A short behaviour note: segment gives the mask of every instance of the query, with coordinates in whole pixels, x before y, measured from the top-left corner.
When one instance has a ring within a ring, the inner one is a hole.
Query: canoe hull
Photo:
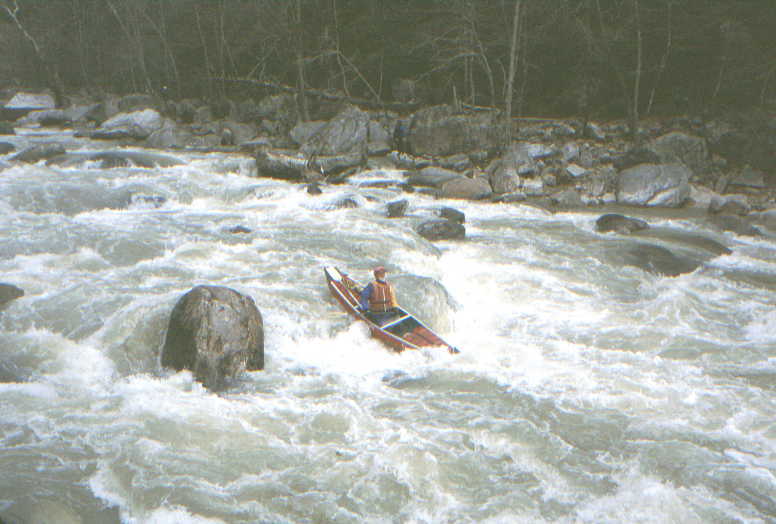
[[[458,353],[457,349],[449,345],[426,326],[402,308],[396,308],[396,318],[381,326],[376,324],[370,319],[361,313],[358,308],[359,298],[362,286],[334,267],[325,267],[324,271],[329,289],[334,297],[345,311],[355,318],[366,323],[370,330],[371,335],[398,353],[407,349],[419,349],[425,347],[444,347],[451,353]]]

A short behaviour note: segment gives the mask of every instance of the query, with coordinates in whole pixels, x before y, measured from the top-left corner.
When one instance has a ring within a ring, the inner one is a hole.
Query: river
[[[312,196],[301,185],[255,177],[248,156],[171,152],[185,163],[165,168],[15,165],[0,172],[0,279],[27,292],[0,312],[0,454],[0,520],[5,523],[62,522],[104,523],[360,522],[590,522],[775,522],[776,502],[776,236],[746,237],[715,230],[694,214],[629,212],[664,230],[703,235],[731,248],[731,255],[710,257],[694,272],[670,279],[622,264],[615,252],[628,237],[596,233],[594,226],[603,209],[551,214],[525,205],[436,200],[426,195],[373,186],[368,181],[401,178],[400,172],[378,168]],[[190,373],[162,369],[158,361],[170,312],[179,297],[197,284],[225,285],[253,297],[265,321],[265,370],[247,373],[223,393],[213,394],[193,380]],[[364,282],[376,264],[386,265],[400,301],[462,351],[456,356],[437,350],[391,353],[342,311],[326,289],[322,267],[331,264]],[[446,204],[466,213],[466,241],[431,243],[414,233],[414,226]],[[18,147],[54,139],[76,152],[116,148],[58,132],[28,131],[6,139]],[[385,203],[400,197],[410,200],[407,218],[386,219]],[[346,197],[359,207],[337,206]]]

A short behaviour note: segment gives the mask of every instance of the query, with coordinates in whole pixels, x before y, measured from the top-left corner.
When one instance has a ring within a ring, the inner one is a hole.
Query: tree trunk
[[[638,136],[639,108],[639,95],[642,70],[642,37],[639,13],[639,5],[638,0],[633,0],[636,29],[637,48],[636,65],[632,98],[632,105],[630,113],[630,131],[632,140],[636,140]]]
[[[520,15],[520,11],[522,0],[515,0],[515,9],[513,18],[513,22],[509,62],[509,71],[507,80],[506,99],[504,121],[505,142],[504,146],[508,147],[512,140],[512,107],[514,80],[516,64],[516,56],[518,52],[518,31]]]
[[[56,105],[61,108],[65,103],[64,92],[64,86],[55,64],[50,63],[47,59],[42,49],[35,38],[30,34],[18,18],[19,7],[16,0],[13,0],[11,5],[2,5],[2,8],[6,11],[17,28],[33,47],[34,53],[44,72],[46,82],[53,93]]]
[[[296,21],[297,42],[296,51],[297,73],[297,92],[300,118],[304,121],[310,121],[309,113],[306,95],[306,88],[304,64],[303,29],[302,16],[301,0],[297,0],[295,5],[296,9]]]

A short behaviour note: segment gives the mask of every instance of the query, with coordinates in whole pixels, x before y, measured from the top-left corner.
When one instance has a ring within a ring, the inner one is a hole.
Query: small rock
[[[617,214],[605,214],[598,218],[596,222],[596,231],[601,232],[607,232],[614,231],[619,233],[628,234],[641,230],[647,229],[649,227],[648,223],[642,220]]]
[[[398,218],[404,216],[409,204],[408,200],[404,199],[393,201],[387,204],[387,217],[392,218]]]
[[[450,207],[442,207],[439,212],[439,216],[450,221],[455,222],[461,224],[465,223],[465,214],[457,209]]]

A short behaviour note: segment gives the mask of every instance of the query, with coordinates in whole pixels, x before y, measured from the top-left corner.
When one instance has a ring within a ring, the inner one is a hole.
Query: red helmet
[[[375,268],[374,268],[373,272],[375,276],[380,275],[384,275],[386,272],[386,270],[384,266],[379,266]]]

